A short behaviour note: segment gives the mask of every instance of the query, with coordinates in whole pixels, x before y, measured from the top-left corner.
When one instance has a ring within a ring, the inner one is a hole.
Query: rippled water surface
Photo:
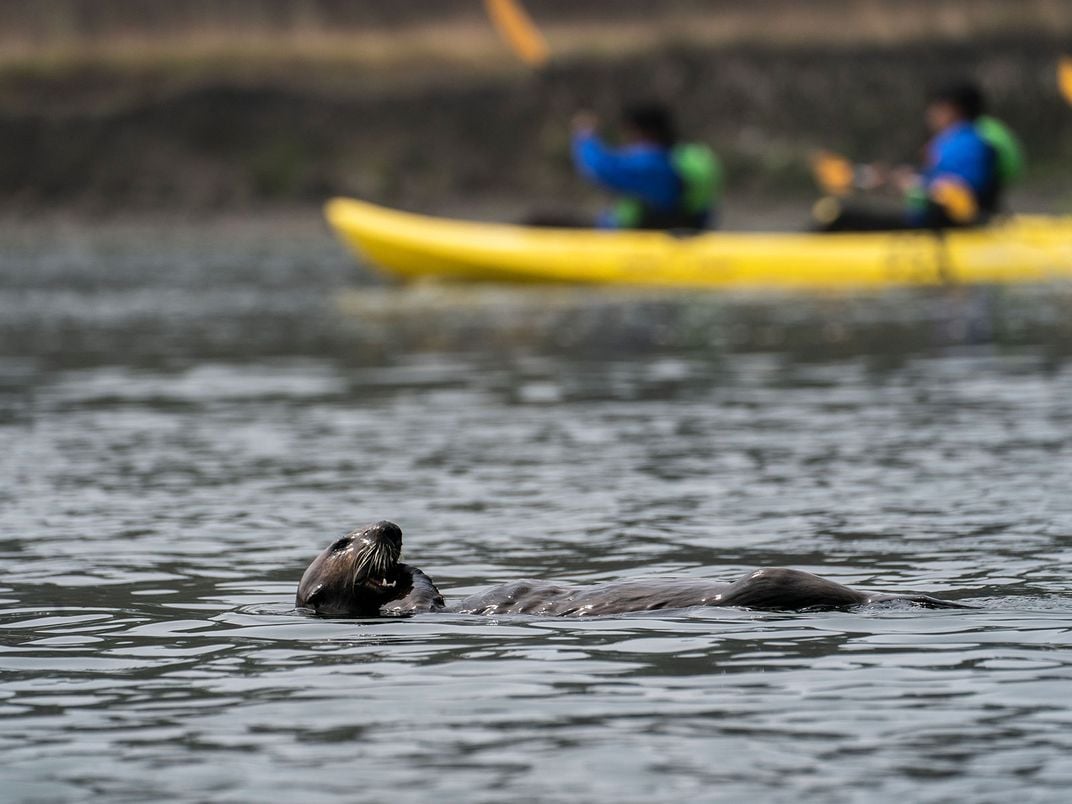
[[[899,801],[1065,801],[1072,786],[1072,391],[1066,289],[897,293],[869,297],[659,296],[568,290],[401,290],[370,283],[315,225],[8,228],[0,261],[0,799],[18,801]],[[651,576],[733,579],[756,565],[792,565],[868,589],[927,592],[972,604],[974,610],[926,611],[899,605],[808,615],[704,608],[599,619],[480,618],[446,614],[385,621],[316,620],[292,610],[294,587],[309,559],[347,528],[385,517],[404,527],[407,553],[453,600],[494,582],[526,576],[584,583]]]

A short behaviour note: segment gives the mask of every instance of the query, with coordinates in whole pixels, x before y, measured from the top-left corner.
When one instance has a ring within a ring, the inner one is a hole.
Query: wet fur
[[[628,581],[583,587],[529,580],[515,581],[466,598],[453,611],[460,613],[489,615],[528,614],[547,616],[599,616],[632,612],[707,606],[725,606],[767,610],[806,611],[847,609],[865,604],[888,601],[905,601],[932,608],[964,608],[963,605],[923,595],[894,595],[865,593],[803,571],[781,568],[764,568],[751,572],[732,584],[711,581],[667,579]]]
[[[402,616],[422,611],[441,610],[444,606],[442,597],[429,577],[417,568],[399,562],[401,551],[401,530],[392,523],[383,521],[351,533],[335,542],[318,555],[303,574],[296,596],[296,607],[309,609],[322,616],[374,617],[383,615]]]
[[[660,579],[629,581],[581,587],[534,580],[521,580],[504,584],[466,598],[450,610],[457,613],[487,615],[595,616],[702,606],[726,606],[766,610],[805,611],[840,609],[887,601],[904,601],[931,608],[969,608],[964,605],[923,595],[893,595],[862,592],[804,571],[782,568],[756,569],[734,583],[681,579]],[[324,550],[308,567],[299,585],[295,604],[323,616],[363,617],[396,616],[447,610],[444,601],[432,580],[419,569],[399,562],[402,534],[397,525],[384,521],[347,535]]]

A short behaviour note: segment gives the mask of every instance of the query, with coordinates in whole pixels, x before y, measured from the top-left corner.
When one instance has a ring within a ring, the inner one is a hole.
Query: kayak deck
[[[944,232],[843,233],[833,234],[799,233],[713,232],[681,237],[662,232],[537,228],[506,224],[460,221],[396,211],[359,201],[339,198],[327,203],[325,215],[342,240],[357,254],[382,271],[405,280],[428,278],[475,282],[545,282],[668,287],[802,287],[823,288],[966,283],[1038,283],[1072,278],[1072,217],[1013,217],[985,228]]]

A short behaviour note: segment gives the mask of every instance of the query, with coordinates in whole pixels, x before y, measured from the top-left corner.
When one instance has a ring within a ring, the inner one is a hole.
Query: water
[[[0,797],[13,801],[606,801],[701,800],[824,801],[1063,801],[1072,782],[1072,607],[1067,569],[1072,558],[1072,382],[1063,289],[883,294],[869,297],[676,296],[541,290],[401,290],[370,284],[314,225],[277,223],[7,230],[0,274],[0,563]],[[402,524],[407,555],[453,600],[494,582],[525,576],[580,582],[672,575],[731,580],[756,565],[794,565],[864,588],[928,592],[977,605],[973,611],[923,611],[896,605],[842,613],[780,614],[716,608],[577,621],[431,615],[403,621],[323,621],[292,611],[294,587],[309,559],[346,529],[382,517]]]

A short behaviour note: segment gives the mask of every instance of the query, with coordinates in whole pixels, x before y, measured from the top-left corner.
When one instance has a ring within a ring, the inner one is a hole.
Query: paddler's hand
[[[921,178],[918,172],[910,166],[899,166],[890,173],[890,183],[901,192],[906,193],[918,187],[921,182]]]
[[[885,163],[872,163],[859,165],[856,171],[856,185],[858,189],[868,192],[874,192],[889,184],[891,171]]]
[[[575,135],[586,136],[594,134],[598,128],[599,120],[597,115],[593,112],[589,110],[583,110],[577,112],[572,119],[572,130]]]

